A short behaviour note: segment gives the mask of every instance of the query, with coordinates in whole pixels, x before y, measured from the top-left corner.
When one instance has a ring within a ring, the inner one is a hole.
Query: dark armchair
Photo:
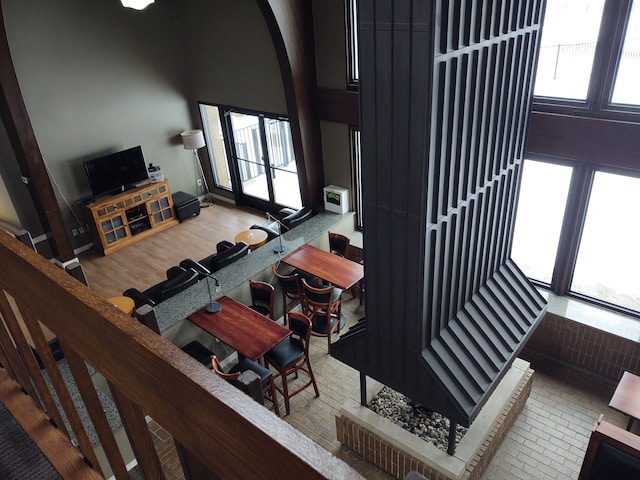
[[[241,258],[247,255],[249,251],[249,247],[247,243],[243,242],[239,242],[229,247],[223,248],[203,259],[197,262],[187,258],[179,263],[182,268],[192,268],[198,272],[201,278],[215,272]]]
[[[296,210],[289,208],[284,208],[279,211],[277,216],[277,220],[267,225],[255,224],[250,227],[252,229],[257,229],[265,231],[268,235],[267,242],[279,236],[280,228],[283,233],[306,221],[314,215],[314,211],[307,207],[303,207],[302,209]],[[278,220],[281,224],[281,227],[278,223]]]
[[[140,308],[141,306],[146,304],[154,306],[195,284],[200,278],[198,272],[192,269],[185,269],[181,267],[171,267],[166,273],[167,279],[141,292],[135,288],[131,288],[124,291],[123,295],[133,299],[136,308]]]
[[[260,224],[255,224],[250,227],[250,229],[256,229],[264,231],[267,233],[267,242],[279,236],[277,223],[274,222],[268,226]]]
[[[308,207],[304,207],[299,210],[284,209],[280,211],[280,215],[284,214],[286,215],[280,218],[281,223],[289,230],[302,223],[310,218],[314,215],[314,211]]]

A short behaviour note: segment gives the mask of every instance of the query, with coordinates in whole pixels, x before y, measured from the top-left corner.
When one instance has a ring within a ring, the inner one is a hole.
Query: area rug
[[[54,480],[62,478],[34,442],[0,401],[0,479],[7,480],[41,479]]]

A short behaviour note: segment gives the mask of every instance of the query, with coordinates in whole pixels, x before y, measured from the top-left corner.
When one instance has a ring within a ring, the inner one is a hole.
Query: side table
[[[268,235],[265,231],[257,229],[251,229],[238,233],[235,237],[235,243],[239,243],[241,241],[247,243],[251,251],[261,246],[267,242]]]
[[[615,390],[610,402],[609,407],[620,412],[629,417],[626,430],[630,431],[634,421],[640,419],[640,377],[632,373],[625,371]]]

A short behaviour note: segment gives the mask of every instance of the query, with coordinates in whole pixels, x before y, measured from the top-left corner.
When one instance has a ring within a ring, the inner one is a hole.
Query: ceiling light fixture
[[[134,9],[138,10],[142,10],[148,6],[149,4],[154,3],[154,0],[121,0],[122,5],[125,7]]]

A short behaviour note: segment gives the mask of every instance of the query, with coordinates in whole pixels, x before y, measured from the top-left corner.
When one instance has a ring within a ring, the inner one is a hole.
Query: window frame
[[[610,100],[612,96],[619,64],[622,53],[626,29],[631,11],[633,0],[605,0],[586,100],[577,100],[543,96],[534,96],[532,107],[533,111],[564,114],[576,116],[640,122],[640,106],[613,104]]]
[[[597,172],[640,178],[640,172],[632,172],[615,168],[540,155],[527,155],[527,160],[570,166],[573,170],[567,196],[567,201],[561,228],[552,275],[552,279],[550,284],[533,279],[529,280],[535,285],[541,288],[549,290],[556,295],[574,298],[640,319],[640,312],[605,300],[572,291],[571,286],[581,240],[594,179]]]
[[[347,40],[346,44],[347,72],[347,90],[358,90],[359,86],[358,34],[357,15],[357,0],[345,0],[345,13]]]
[[[203,114],[203,107],[217,107],[219,115],[225,149],[227,166],[231,180],[231,190],[219,184],[214,174],[214,187],[232,193],[237,205],[244,205],[264,211],[276,212],[288,205],[277,204],[275,193],[269,187],[269,195],[273,197],[273,201],[251,196],[241,191],[242,180],[235,161],[237,154],[235,147],[235,141],[230,116],[234,113],[259,117],[261,142],[266,141],[264,129],[264,119],[272,119],[290,122],[289,118],[285,115],[211,102],[198,101],[198,108],[207,144],[207,150],[209,165],[213,172],[214,168],[209,150],[210,141],[207,121]],[[262,145],[264,158],[268,158],[266,143]],[[299,159],[295,158],[296,165],[299,169]],[[300,183],[298,179],[298,186],[300,189]],[[300,195],[302,199],[302,189]]]
[[[352,203],[356,218],[356,229],[362,231],[364,227],[363,211],[362,182],[362,162],[360,136],[360,132],[359,128],[353,127],[349,127],[350,151],[351,163]]]

